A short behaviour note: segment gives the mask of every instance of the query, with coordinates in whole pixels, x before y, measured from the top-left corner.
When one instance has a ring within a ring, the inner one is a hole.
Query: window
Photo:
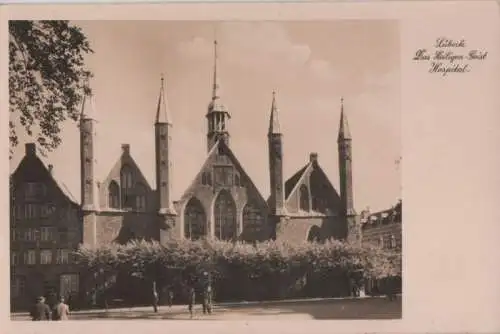
[[[133,185],[132,172],[130,167],[128,166],[123,166],[120,175],[121,192],[122,200],[122,208],[132,208],[133,204],[133,198],[131,192]]]
[[[380,236],[379,239],[379,247],[383,248],[384,246],[384,240],[383,236]]]
[[[52,215],[55,210],[55,206],[51,204],[44,204],[40,206],[40,217],[42,218],[46,218]]]
[[[52,264],[52,250],[41,250],[40,255],[40,264]]]
[[[25,219],[35,219],[39,217],[39,209],[37,205],[35,204],[25,204],[24,209],[24,215]]]
[[[52,227],[41,227],[41,241],[50,241],[54,240],[54,228]]]
[[[120,177],[120,181],[122,189],[130,189],[133,187],[132,172],[130,167],[128,166],[123,166],[121,172]]]
[[[306,185],[301,185],[299,193],[300,209],[300,210],[304,211],[309,212],[309,193],[308,189]]]
[[[46,187],[44,184],[40,183],[33,182],[29,182],[24,185],[24,196],[25,200],[36,200],[46,195]]]
[[[216,166],[215,168],[214,166],[215,181],[215,185],[218,186],[228,187],[233,185],[233,167],[231,166]]]
[[[229,192],[223,190],[219,194],[215,202],[214,208],[215,226],[215,237],[221,240],[231,240],[237,236],[236,221],[236,207],[234,202]]]
[[[120,208],[119,193],[119,188],[118,184],[114,181],[111,181],[108,188],[108,207],[111,208],[118,209]]]
[[[234,182],[235,186],[239,186],[237,187],[241,186],[240,176],[237,174],[235,174],[234,177]]]
[[[25,277],[21,276],[14,276],[11,280],[11,296],[15,298],[22,296],[25,294],[25,281],[26,281]]]
[[[58,249],[57,252],[56,263],[59,264],[69,264],[71,261],[71,255],[72,251],[67,249]]]
[[[185,209],[184,216],[184,235],[186,239],[195,240],[200,238],[206,235],[206,227],[207,221],[204,209],[200,201],[195,198],[191,198],[187,204]]]
[[[320,172],[316,169],[311,172],[310,178],[310,186],[312,210],[317,212],[326,213],[329,206],[327,199],[331,197],[331,192],[327,185],[324,182],[324,180]]]
[[[77,274],[62,274],[60,277],[60,295],[62,296],[66,296],[77,293],[79,290],[79,275]]]
[[[207,185],[212,186],[212,176],[211,172],[206,172],[206,179]]]
[[[35,265],[36,263],[36,254],[35,250],[28,250],[28,251],[24,253],[24,263],[28,265]]]
[[[18,265],[18,253],[15,251],[11,251],[11,265],[16,266],[14,265]]]
[[[264,218],[262,214],[258,208],[258,206],[251,202],[244,207],[243,212],[243,228],[245,231],[252,232],[257,230],[264,225]]]
[[[202,175],[202,185],[206,185],[208,184],[207,181],[207,176],[205,172],[203,172]]]
[[[146,188],[145,186],[141,184],[137,184],[136,189],[136,202],[135,206],[137,211],[146,211],[146,192],[147,194]]]
[[[391,248],[396,248],[397,246],[396,239],[394,235],[391,235],[390,242]]]
[[[24,236],[23,240],[26,241],[36,241],[37,237],[37,232],[36,230],[31,228],[28,228],[24,230]]]

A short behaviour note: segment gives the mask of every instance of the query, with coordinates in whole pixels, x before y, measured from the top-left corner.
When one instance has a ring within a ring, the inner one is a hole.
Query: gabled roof
[[[292,192],[292,191],[297,185],[299,181],[305,173],[307,169],[310,165],[310,163],[308,163],[298,171],[291,177],[285,182],[285,199],[287,199]]]
[[[48,166],[44,162],[38,155],[30,156],[29,157],[25,155],[20,162],[18,166],[11,175],[11,177],[15,177],[16,174],[22,169],[29,159],[34,159],[30,162],[34,163],[34,168],[36,168],[43,172],[46,176],[55,183],[58,188],[67,199],[70,202],[75,205],[79,205],[79,204],[75,197],[71,192],[64,182],[58,180],[53,166],[50,173]]]
[[[219,147],[223,148],[227,154],[229,158],[236,168],[242,177],[244,179],[248,181],[247,184],[253,193],[257,194],[262,204],[267,204],[260,192],[242,166],[229,146],[227,146],[223,140],[218,140],[208,153],[207,156],[198,173],[196,174],[191,183],[187,188],[181,197],[181,200],[191,196],[193,188],[197,185],[197,180],[206,167],[208,166],[211,159],[211,157],[215,155]]]
[[[122,152],[117,160],[102,182],[109,182],[115,175],[119,175],[121,169],[124,161],[126,161],[125,165],[126,164],[136,171],[139,181],[145,185],[150,191],[154,189],[145,177],[141,170],[139,166],[134,159],[128,148],[128,145],[122,145],[127,148],[122,148]]]

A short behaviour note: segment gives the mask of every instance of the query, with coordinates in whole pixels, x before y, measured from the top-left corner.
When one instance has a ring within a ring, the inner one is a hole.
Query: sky
[[[275,90],[284,140],[284,173],[286,179],[307,163],[311,152],[318,152],[319,162],[335,188],[339,189],[337,138],[340,115],[340,98],[344,97],[344,110],[348,118],[353,142],[353,176],[355,208],[359,211],[368,207],[373,211],[385,209],[395,204],[401,194],[401,170],[396,162],[401,155],[400,60],[399,29],[397,21],[372,20],[341,21],[252,22],[144,21],[85,21],[71,22],[81,27],[91,43],[94,53],[86,57],[86,62],[95,76],[91,82],[94,94],[97,123],[96,152],[96,175],[98,180],[104,180],[121,153],[121,144],[128,143],[133,157],[150,184],[154,185],[154,125],[161,75],[165,76],[168,103],[173,124],[172,156],[173,166],[173,200],[179,199],[196,175],[207,155],[205,114],[210,101],[213,69],[213,41],[216,35],[218,43],[218,73],[221,95],[232,117],[229,126],[231,137],[230,147],[265,199],[269,194],[267,134],[273,89]],[[56,177],[68,186],[75,198],[80,199],[79,134],[75,122],[67,122],[62,133],[62,144],[42,160],[53,165]],[[24,156],[24,143],[33,140],[24,136],[11,161],[11,173]]]

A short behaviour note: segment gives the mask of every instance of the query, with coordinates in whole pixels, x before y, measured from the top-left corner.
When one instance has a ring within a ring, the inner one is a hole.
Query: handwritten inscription
[[[488,52],[484,50],[468,48],[466,40],[462,39],[457,40],[448,38],[441,37],[436,39],[432,49],[421,48],[416,51],[413,57],[414,61],[429,63],[428,73],[441,74],[442,76],[446,76],[451,73],[466,73],[471,71],[474,62],[482,61],[487,58]]]

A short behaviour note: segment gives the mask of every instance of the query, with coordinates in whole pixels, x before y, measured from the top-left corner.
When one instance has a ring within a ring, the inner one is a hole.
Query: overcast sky
[[[384,209],[396,203],[401,191],[400,171],[395,162],[401,155],[400,64],[399,30],[397,21],[339,21],[279,23],[267,22],[120,21],[80,21],[74,23],[82,27],[96,53],[87,57],[88,65],[95,75],[91,83],[94,90],[98,123],[96,175],[102,181],[121,154],[121,143],[130,143],[132,155],[150,183],[154,185],[154,120],[160,84],[160,74],[165,73],[168,101],[173,121],[173,186],[174,200],[178,199],[193,179],[206,158],[206,111],[210,99],[213,68],[213,39],[216,34],[219,45],[219,73],[222,97],[232,116],[229,128],[232,149],[265,198],[269,195],[267,132],[272,90],[276,89],[282,131],[284,135],[284,171],[286,179],[308,161],[310,152],[317,152],[321,165],[337,190],[339,186],[337,140],[340,111],[340,97],[344,96],[344,109],[347,114],[353,139],[353,172],[355,207],[360,210],[368,206],[373,210]],[[53,164],[56,176],[67,185],[76,198],[80,199],[79,172],[79,134],[75,123],[67,123],[62,136],[63,144],[43,161]],[[15,169],[24,154],[25,137],[11,161],[11,172]]]

